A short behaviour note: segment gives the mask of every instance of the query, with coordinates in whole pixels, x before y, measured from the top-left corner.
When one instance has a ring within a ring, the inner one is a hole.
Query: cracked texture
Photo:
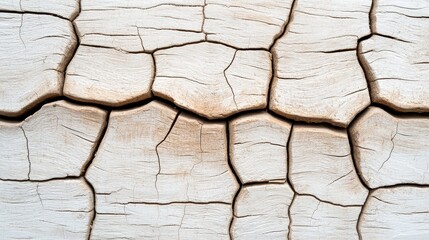
[[[0,217],[1,237],[9,239],[323,239],[429,239],[428,198],[428,115],[409,112],[427,112],[427,35],[428,1],[346,0],[281,0],[277,1],[159,0],[136,1],[132,0],[5,0],[0,3]]]

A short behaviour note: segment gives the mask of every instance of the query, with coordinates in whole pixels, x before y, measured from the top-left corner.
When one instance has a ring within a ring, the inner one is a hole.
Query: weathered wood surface
[[[359,239],[357,229],[356,228],[361,207],[353,206],[347,206],[347,207],[329,204],[330,203],[321,202],[315,198],[310,196],[301,196],[299,195],[295,197],[290,209],[291,223],[291,239],[330,239],[334,240],[343,239]]]
[[[64,95],[77,100],[114,106],[118,106],[147,99],[151,96],[151,87],[154,75],[154,64],[150,54],[131,54],[112,49],[99,48],[83,46],[80,46],[68,67],[64,87]]]
[[[271,78],[271,54],[266,51],[255,50],[249,51],[236,50],[220,44],[206,43],[199,43],[158,51],[154,54],[156,63],[156,74],[153,86],[153,91],[155,95],[172,101],[179,106],[209,119],[224,118],[238,112],[253,109],[261,109],[266,107],[269,83]],[[178,89],[186,89],[186,91],[178,91]]]
[[[273,1],[267,0],[259,0],[247,1],[243,0],[233,1],[211,0],[205,0],[204,17],[203,29],[207,36],[207,40],[221,42],[239,48],[263,48],[268,49],[277,37],[281,34],[284,27],[288,21],[287,16],[289,16],[292,0]]]
[[[65,68],[72,56],[77,43],[72,24],[68,21],[52,16],[47,15],[4,13],[0,12],[0,105],[0,115],[15,116],[22,114],[30,108],[48,98],[61,95],[64,77]]]
[[[415,116],[394,116],[379,108],[371,107],[362,114],[350,128],[356,162],[361,175],[368,186],[374,188],[399,184],[429,184],[429,119],[425,117]]]
[[[363,211],[359,226],[360,231],[363,239],[427,239],[429,235],[429,207],[428,203],[429,195],[429,187],[424,187],[401,186],[393,188],[379,189],[372,192]]]
[[[287,175],[287,151],[286,147],[291,129],[291,123],[279,119],[267,113],[260,112],[255,114],[250,114],[233,119],[229,124],[230,138],[230,154],[231,162],[236,172],[242,183],[261,182],[276,181],[285,182]]]
[[[79,11],[79,0],[2,0],[0,3],[0,11],[9,11],[27,13],[45,14],[49,14],[72,20],[78,15]]]
[[[240,192],[235,201],[234,218],[231,228],[231,239],[287,239],[289,232],[289,208],[294,196],[294,193],[287,183],[283,184],[268,184],[249,186],[243,187]]]
[[[63,180],[54,180],[46,182],[12,182],[0,181],[0,226],[2,239],[87,239],[89,235],[90,224],[94,213],[93,199],[93,195],[89,186],[81,179]]]
[[[94,239],[113,238],[130,234],[136,231],[143,231],[133,237],[151,239],[160,236],[170,237],[172,229],[184,239],[192,239],[206,237],[210,239],[226,238],[228,233],[227,227],[232,216],[231,205],[238,185],[227,161],[226,123],[209,123],[181,113],[159,102],[154,101],[144,106],[132,110],[111,112],[108,129],[97,154],[86,175],[88,179],[94,187],[97,201],[96,209],[102,216],[96,219],[94,226]],[[129,226],[127,220],[135,219],[137,225]],[[132,212],[129,216],[124,210]],[[194,229],[189,226],[195,222]],[[115,216],[119,213],[126,216]],[[144,215],[146,211],[153,213]]]
[[[313,126],[299,125],[294,125],[292,133],[289,148],[290,155],[289,164],[289,173],[291,184],[298,193],[303,194],[310,194],[315,196],[321,200],[343,205],[363,205],[368,195],[368,191],[360,181],[354,166],[347,134],[346,130],[339,130],[322,127],[317,125]]]
[[[93,45],[115,48],[130,52],[151,51],[161,48],[201,41],[205,39],[205,35],[202,31],[202,27],[204,16],[203,10],[204,0],[148,0],[143,1],[125,0],[114,0],[110,1],[100,0],[81,0],[81,12],[75,22],[79,30],[79,35],[82,44]]]
[[[56,102],[44,105],[40,110],[21,123],[14,123],[0,122],[0,144],[2,151],[0,151],[0,179],[23,180],[42,180],[72,176],[80,176],[81,172],[86,168],[86,164],[91,160],[96,143],[99,139],[103,126],[104,128],[106,114],[104,111],[91,107],[76,105],[63,101]]]
[[[408,1],[394,0],[378,0],[374,2],[375,5],[372,17],[374,35],[369,39],[362,41],[360,48],[360,54],[365,67],[370,74],[368,79],[371,89],[371,95],[373,101],[393,108],[398,111],[411,112],[429,112],[429,53],[429,47],[428,43],[429,35],[429,3],[425,0]]]
[[[370,33],[368,21],[368,15],[371,4],[370,0],[347,1],[341,0],[322,1],[300,0],[295,3],[293,17],[289,23],[285,33],[276,43],[273,50],[275,58],[276,71],[272,86],[272,93],[270,97],[270,108],[277,113],[289,118],[311,122],[327,122],[344,128],[352,121],[353,117],[371,103],[363,70],[360,66],[356,55],[357,39]]]

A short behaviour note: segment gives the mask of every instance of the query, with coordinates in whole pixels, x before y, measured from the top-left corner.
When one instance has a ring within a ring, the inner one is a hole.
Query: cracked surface
[[[15,116],[22,114],[30,108],[44,100],[52,97],[61,95],[64,77],[63,73],[70,58],[76,46],[76,40],[71,23],[62,19],[47,15],[4,13],[0,12],[0,84],[0,115]]]
[[[381,109],[374,107],[369,107],[356,121],[350,129],[353,143],[355,156],[358,169],[362,174],[364,181],[372,188],[400,184],[429,184],[429,119],[417,116],[398,116],[392,115]]]
[[[2,230],[2,238],[7,239],[86,239],[88,235],[89,224],[93,214],[93,196],[89,187],[82,179],[73,179],[71,180],[54,180],[46,182],[16,182],[0,181],[0,190],[2,193],[0,197],[0,227]]]
[[[45,105],[37,112],[20,123],[16,123],[0,122],[0,140],[2,148],[7,151],[0,151],[0,179],[21,180],[45,180],[55,178],[61,178],[69,176],[79,176],[84,169],[92,156],[96,142],[100,137],[106,114],[104,111],[93,107],[81,106],[62,101],[58,101]]]
[[[159,51],[154,54],[157,68],[153,87],[153,91],[155,95],[172,101],[179,106],[209,119],[225,118],[235,113],[247,110],[264,108],[266,104],[269,82],[271,78],[271,54],[266,51],[253,50],[243,51],[234,49],[220,44],[208,43],[198,43]],[[186,89],[186,91],[177,91],[177,89]]]
[[[124,0],[5,0],[0,3],[0,156],[0,225],[3,237],[9,239],[396,239],[429,239],[428,198],[429,156],[427,100],[427,32],[428,4],[426,0],[366,0],[348,1],[283,0],[279,1],[157,0],[140,1]]]

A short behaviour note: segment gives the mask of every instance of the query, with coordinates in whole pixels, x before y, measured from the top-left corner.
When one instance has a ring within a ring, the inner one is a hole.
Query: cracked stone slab
[[[232,217],[231,206],[217,203],[209,204],[175,203],[166,205],[150,204],[130,204],[122,205],[116,212],[110,212],[106,213],[97,211],[97,216],[94,222],[95,227],[92,231],[91,235],[91,239],[171,239],[209,239],[207,240],[229,239],[228,229]]]
[[[237,197],[235,204],[235,217],[231,229],[231,235],[232,239],[287,239],[289,231],[288,228],[290,220],[288,215],[289,207],[294,197],[294,193],[287,183],[283,184],[270,184],[247,186],[243,187]]]
[[[64,77],[64,70],[73,53],[77,43],[73,28],[71,22],[52,16],[47,15],[4,13],[0,13],[0,58],[0,115],[13,116],[18,116],[42,101],[61,94]]]
[[[334,240],[343,239],[359,239],[358,233],[356,228],[361,208],[356,206],[348,206],[346,207],[322,202],[311,196],[296,195],[290,209],[291,223],[291,239],[330,239]]]
[[[95,147],[95,143],[100,137],[102,128],[104,127],[106,115],[106,112],[93,107],[75,105],[64,101],[60,101],[44,105],[41,109],[21,123],[16,123],[0,122],[0,144],[2,151],[0,151],[0,179],[23,180],[45,180],[55,178],[60,178],[70,176],[79,176],[90,159]]]
[[[354,153],[358,170],[366,183],[369,187],[374,188],[399,184],[429,184],[429,119],[425,117],[421,117],[417,115],[399,116],[394,116],[379,108],[375,107],[369,107],[354,123],[350,129]]]
[[[75,22],[78,29],[80,39],[82,44],[95,45],[114,48],[132,52],[151,51],[161,48],[201,41],[205,39],[205,35],[202,31],[204,0],[152,0],[148,1],[116,0],[109,1],[101,0],[82,0],[81,5],[81,12]]]
[[[425,0],[407,1],[393,0],[377,0],[375,4],[373,16],[374,28],[375,35],[368,39],[361,42],[360,49],[360,56],[368,73],[372,99],[373,101],[390,107],[398,111],[409,112],[429,112],[429,79],[429,46],[426,41],[429,39],[429,3]]]
[[[429,207],[428,203],[429,195],[429,187],[424,187],[401,186],[392,188],[378,189],[372,192],[363,210],[359,225],[359,229],[363,239],[427,239],[429,236]]]
[[[80,46],[67,69],[64,87],[64,95],[76,100],[113,106],[118,106],[147,99],[151,96],[151,87],[154,75],[154,63],[151,55],[143,53],[131,54],[113,49],[100,48],[84,46]]]
[[[247,1],[242,0],[236,1],[206,0],[206,6],[204,10],[205,18],[203,29],[207,36],[207,40],[221,42],[239,48],[261,48],[268,49],[276,38],[281,34],[283,27],[288,20],[289,12],[292,4],[292,0],[274,1],[265,0]]]
[[[189,235],[185,238],[193,238],[212,232],[214,237],[226,235],[229,223],[232,216],[231,205],[234,196],[239,186],[228,164],[227,157],[227,147],[226,124],[221,122],[211,123],[198,119],[186,114],[180,114],[174,109],[157,101],[153,101],[148,104],[131,110],[115,111],[111,113],[108,128],[94,160],[87,172],[86,176],[95,188],[97,203],[97,213],[102,213],[97,219],[94,226],[94,238],[106,238],[102,229],[111,228],[111,224],[118,223],[117,230],[126,235],[128,230],[126,221],[127,217],[119,219],[115,216],[118,212],[123,213],[124,209],[128,212],[127,205],[138,204],[130,209],[130,217],[145,224],[132,226],[134,234],[155,234],[147,237],[153,238],[161,226],[170,225],[169,213],[175,209],[181,209],[189,204],[198,204],[190,208],[192,214],[188,217],[182,213],[177,213],[178,218],[184,217],[188,220],[186,224],[195,223],[197,229],[180,230],[179,223],[173,219],[176,226],[169,226]],[[215,227],[210,225],[211,220],[217,222]],[[148,210],[155,213],[141,215]],[[192,215],[204,214],[193,219]],[[155,208],[147,205],[160,205]],[[134,233],[138,230],[146,233]],[[203,221],[209,221],[207,226]],[[160,212],[156,213],[158,208]]]
[[[261,109],[266,107],[266,103],[269,84],[271,77],[271,55],[268,51],[252,50],[241,51],[220,44],[208,43],[198,43],[155,52],[156,74],[153,86],[153,91],[155,95],[172,101],[179,106],[207,118],[212,119],[224,118],[239,112],[252,109]]]
[[[2,0],[0,3],[0,11],[30,12],[32,13],[49,14],[56,15],[67,19],[72,20],[78,15],[79,9],[79,0]]]
[[[230,154],[231,162],[239,177],[242,183],[277,181],[285,182],[287,174],[287,151],[286,147],[292,125],[289,122],[281,120],[265,112],[245,115],[236,118],[229,122],[230,136]]]
[[[0,220],[0,226],[2,238],[7,239],[87,239],[89,234],[89,227],[93,214],[93,195],[90,188],[83,179],[74,179],[70,180],[54,180],[46,182],[22,182],[0,181]]]
[[[370,104],[369,94],[364,73],[358,61],[356,51],[358,38],[370,34],[368,15],[371,4],[370,0],[347,1],[341,0],[321,1],[301,0],[296,2],[292,12],[292,18],[289,22],[285,34],[276,43],[273,48],[275,59],[275,75],[272,86],[272,92],[270,98],[270,109],[279,114],[291,119],[312,122],[327,122],[342,127],[346,127],[358,113]]]
[[[291,184],[298,193],[313,195],[322,200],[342,205],[363,205],[368,195],[368,191],[362,184],[354,167],[351,151],[346,130],[341,130],[333,129],[317,125],[310,126],[306,125],[294,125],[290,141],[289,149],[290,153],[289,166],[289,173]]]

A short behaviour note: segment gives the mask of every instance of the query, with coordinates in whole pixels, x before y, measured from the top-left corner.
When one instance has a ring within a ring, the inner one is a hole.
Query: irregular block
[[[113,0],[109,1],[101,0],[82,0],[81,7],[81,12],[75,22],[79,31],[79,36],[82,44],[95,45],[119,49],[130,52],[151,51],[161,48],[193,42],[205,40],[205,34],[202,32],[204,0],[155,0],[145,1],[123,0]]]
[[[369,187],[374,188],[399,184],[429,184],[429,119],[424,117],[412,116],[413,115],[401,117],[392,115],[379,108],[371,107],[354,122],[350,129],[355,158],[358,170],[366,183]]]
[[[238,188],[238,184],[228,165],[227,154],[226,123],[209,123],[184,114],[177,115],[177,111],[159,102],[153,101],[148,104],[131,110],[111,112],[108,128],[94,160],[85,175],[95,188],[97,203],[97,213],[102,213],[94,225],[94,239],[114,238],[120,234],[126,235],[134,233],[133,238],[153,238],[158,235],[171,234],[169,230],[185,234],[188,240],[206,236],[211,231],[210,239],[222,236],[227,237],[229,223],[231,218],[231,204]],[[182,218],[188,219],[185,224],[194,224],[195,229],[182,229],[179,224]],[[196,204],[188,217],[181,209],[189,204]],[[115,215],[129,209],[131,215],[125,214],[125,219]],[[126,222],[134,219],[139,223],[131,226]],[[171,217],[171,211],[178,211],[177,216]],[[115,230],[104,233],[107,228]],[[210,223],[216,222],[215,227]],[[134,202],[137,206],[131,206]],[[116,224],[112,229],[112,224]]]
[[[78,15],[79,9],[79,0],[3,0],[0,3],[0,11],[30,12],[44,14],[51,14],[55,15],[72,20]]]
[[[13,116],[18,116],[35,105],[51,97],[61,95],[64,77],[63,72],[74,51],[76,44],[76,39],[72,25],[69,21],[46,15],[4,13],[0,13],[0,73],[0,115]]]
[[[153,86],[153,91],[155,95],[172,101],[179,106],[210,119],[224,118],[241,111],[265,108],[269,83],[271,78],[271,54],[266,51],[251,50],[241,51],[220,44],[206,43],[200,43],[158,51],[154,54],[156,63],[156,74]]]
[[[285,182],[287,174],[287,151],[286,147],[292,125],[288,121],[283,121],[265,112],[253,114],[238,117],[232,120],[229,125],[230,139],[230,154],[231,162],[242,183],[256,182],[279,181]]]
[[[56,102],[44,105],[41,109],[21,123],[0,123],[0,146],[5,150],[0,151],[0,179],[27,180],[45,180],[53,178],[60,178],[70,176],[79,176],[92,156],[95,146],[95,142],[99,139],[102,130],[105,124],[106,112],[93,107],[79,106],[63,101]]]
[[[429,112],[429,54],[429,45],[426,43],[429,38],[429,3],[425,0],[406,1],[394,0],[378,0],[375,4],[373,16],[374,28],[373,30],[375,34],[370,38],[361,42],[360,49],[360,56],[365,68],[368,73],[370,87],[371,91],[372,101],[388,106],[398,111],[411,112]]]
[[[46,182],[22,182],[0,181],[0,220],[0,229],[2,229],[1,237],[4,239],[88,239],[90,225],[93,215],[93,195],[88,185],[81,179],[74,179],[70,180],[54,180]]]
[[[428,239],[429,235],[429,205],[427,204],[429,197],[429,187],[419,187],[401,186],[392,188],[378,189],[372,192],[363,210],[359,225],[359,229],[363,239]]]
[[[354,117],[358,113],[370,104],[370,100],[365,76],[356,56],[357,39],[370,33],[368,21],[368,15],[371,4],[370,0],[347,1],[341,0],[319,1],[307,0],[301,0],[296,2],[293,14],[293,20],[289,23],[284,36],[277,41],[274,47],[274,53],[276,68],[272,86],[272,93],[270,97],[270,108],[275,112],[288,118],[310,122],[327,122],[342,127],[346,127]]]
[[[100,48],[80,46],[68,67],[64,87],[64,94],[71,98],[87,102],[93,102],[113,106],[118,106],[133,102],[144,100],[151,96],[151,89],[154,73],[154,64],[151,55],[142,53],[136,54],[131,54],[113,49]]]
[[[208,240],[229,239],[229,235],[228,231],[232,216],[230,205],[217,203],[209,204],[175,203],[164,205],[137,203],[131,204],[121,205],[117,212],[111,213],[98,212],[94,222],[95,227],[91,234],[91,239],[159,239],[206,239]]]
[[[222,42],[240,48],[263,48],[268,49],[276,38],[280,35],[284,26],[288,20],[289,12],[292,4],[292,0],[278,1],[261,0],[251,1],[246,1],[242,0],[236,1],[207,0],[204,12],[205,19],[203,29],[206,34],[208,40]]]
[[[345,207],[318,201],[316,198],[309,196],[304,196],[296,195],[290,209],[291,219],[291,239],[330,239],[334,240],[343,239],[359,239],[356,227],[361,209],[361,207],[351,206]]]
[[[318,126],[295,125],[293,129],[289,147],[290,155],[290,170],[289,174],[292,185],[297,192],[303,194],[311,194],[322,200],[344,205],[363,205],[368,195],[368,190],[364,187],[360,181],[354,166],[347,134],[346,130],[339,130]]]
[[[249,186],[245,186],[238,195],[235,204],[235,217],[231,229],[231,233],[232,239],[288,239],[288,234],[289,218],[288,213],[290,205],[294,196],[294,193],[287,183],[285,184],[269,184]]]

